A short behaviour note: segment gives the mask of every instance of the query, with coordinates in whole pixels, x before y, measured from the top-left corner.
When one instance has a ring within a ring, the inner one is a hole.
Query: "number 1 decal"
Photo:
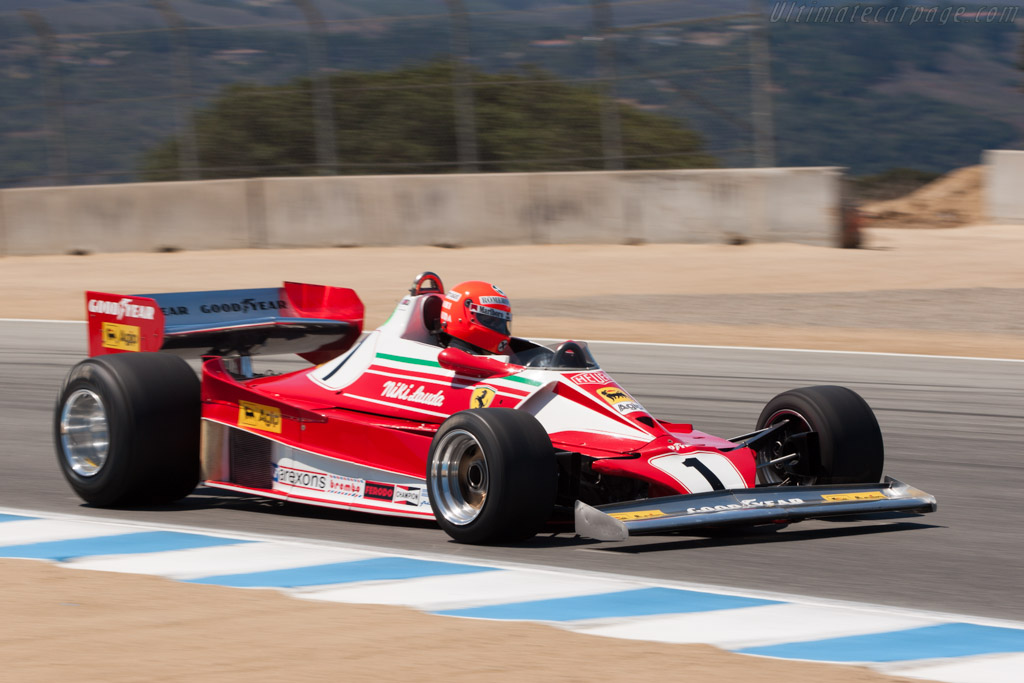
[[[725,490],[725,486],[722,482],[708,466],[702,462],[699,458],[690,456],[683,460],[683,465],[696,469],[707,481],[711,486],[713,490]]]
[[[663,472],[679,483],[690,493],[718,491],[745,487],[742,476],[734,464],[725,456],[719,453],[697,452],[684,455],[668,454],[651,458],[650,464]]]

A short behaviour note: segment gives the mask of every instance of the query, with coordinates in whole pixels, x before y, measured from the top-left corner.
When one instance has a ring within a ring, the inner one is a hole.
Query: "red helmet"
[[[480,281],[467,281],[457,285],[449,291],[442,306],[441,319],[441,330],[452,337],[493,353],[507,353],[510,340],[511,314],[510,302],[502,290],[491,284]]]

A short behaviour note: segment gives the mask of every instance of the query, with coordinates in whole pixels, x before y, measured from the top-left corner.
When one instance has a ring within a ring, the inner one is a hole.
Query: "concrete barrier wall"
[[[9,255],[145,251],[168,249],[208,249],[249,247],[250,234],[245,181],[228,180],[178,183],[158,183],[3,190],[2,201],[5,253]]]
[[[498,244],[785,241],[832,246],[838,244],[841,169],[831,168],[753,169],[560,173],[278,178],[0,190],[0,253],[8,255],[184,249],[421,245],[477,246]]]
[[[989,150],[984,153],[983,160],[986,168],[985,191],[985,209],[989,220],[994,223],[1024,223],[1024,151],[998,150]]]

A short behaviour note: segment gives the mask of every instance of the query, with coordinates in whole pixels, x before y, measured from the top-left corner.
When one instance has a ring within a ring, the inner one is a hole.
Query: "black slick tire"
[[[183,359],[171,355],[152,353],[126,353],[90,358],[79,363],[68,374],[58,396],[53,426],[57,460],[64,476],[77,495],[87,502],[99,506],[119,506],[164,504],[183,498],[193,491],[199,479],[200,417],[200,383],[195,373]],[[76,395],[94,403],[100,402],[106,421],[107,447],[98,471],[85,473],[76,470],[62,424],[62,414]]]
[[[875,415],[865,400],[852,390],[839,386],[824,385],[801,388],[784,392],[770,400],[762,411],[757,422],[758,429],[788,418],[790,422],[774,442],[778,445],[783,435],[810,429],[818,434],[818,453],[814,462],[810,463],[808,480],[801,483],[827,484],[866,483],[878,482],[882,474],[884,463],[884,449],[882,435]],[[759,469],[758,478],[763,485],[773,483],[765,471]],[[765,455],[765,459],[784,454],[777,452]]]
[[[442,424],[433,440],[428,458],[427,479],[431,505],[438,524],[456,541],[469,544],[480,544],[523,541],[534,536],[551,517],[555,503],[558,481],[557,463],[549,436],[534,416],[524,412],[505,408],[489,408],[458,412]]]

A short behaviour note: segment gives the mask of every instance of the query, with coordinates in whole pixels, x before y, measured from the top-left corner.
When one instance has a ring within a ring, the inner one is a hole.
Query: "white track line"
[[[85,324],[87,321],[71,320],[43,319],[4,318],[0,318],[0,322],[36,323],[47,323],[70,324]]]
[[[856,351],[848,350],[807,349],[795,348],[682,344],[649,342],[618,341],[590,339],[587,343],[598,344],[644,346],[689,349],[786,352],[791,353],[811,353],[915,358],[953,360],[985,361],[1018,363],[1024,363],[1024,359],[963,356]],[[85,321],[38,319],[0,318],[0,322],[85,324]],[[558,342],[565,340],[553,338],[533,337],[535,341]]]

